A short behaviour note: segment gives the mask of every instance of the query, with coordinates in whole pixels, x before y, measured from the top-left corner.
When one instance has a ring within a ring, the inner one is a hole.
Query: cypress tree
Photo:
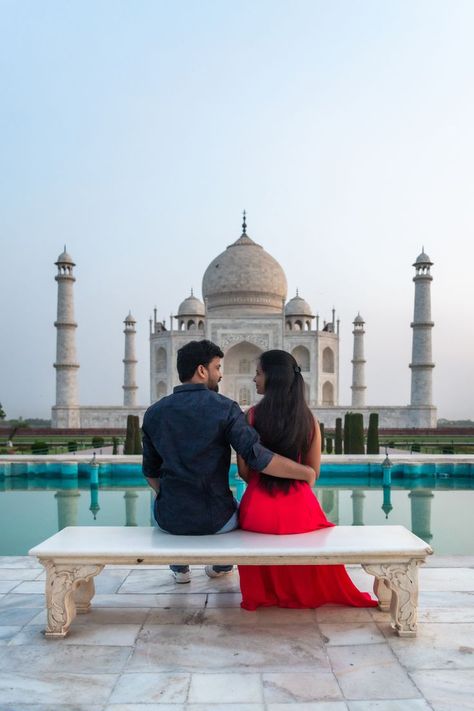
[[[369,417],[369,425],[367,435],[367,454],[379,454],[379,442],[378,429],[379,417],[378,413],[371,413]]]
[[[362,413],[352,413],[351,418],[351,427],[352,431],[351,436],[351,454],[365,454],[364,439],[364,430],[363,417]]]
[[[321,452],[325,451],[324,450],[325,440],[325,428],[324,423],[319,422],[320,431],[321,435]]]
[[[112,453],[113,455],[117,455],[118,453],[118,448],[119,442],[118,438],[114,436],[112,439],[113,449]]]
[[[133,415],[127,415],[126,437],[124,445],[123,452],[125,455],[133,454],[134,438],[134,424]]]
[[[139,454],[141,456],[142,452],[141,433],[139,421],[139,417],[134,415],[134,454]]]
[[[351,423],[352,425],[351,418],[352,413],[347,412],[344,417],[344,454],[352,453],[351,438],[352,440]]]
[[[335,441],[335,454],[342,454],[343,449],[342,446],[342,418],[336,418]]]
[[[327,454],[331,454],[333,450],[333,442],[331,437],[327,437],[326,440],[326,452]]]

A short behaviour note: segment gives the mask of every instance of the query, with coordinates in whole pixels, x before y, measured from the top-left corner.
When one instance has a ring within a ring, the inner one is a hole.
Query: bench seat
[[[374,590],[381,610],[390,610],[393,627],[400,636],[414,636],[416,632],[418,585],[418,567],[432,551],[429,545],[402,526],[337,526],[303,534],[283,535],[261,534],[238,530],[222,535],[196,536],[175,536],[167,534],[154,527],[90,527],[79,526],[65,528],[29,551],[29,555],[36,556],[46,569],[46,595],[47,617],[46,637],[55,638],[65,637],[76,614],[88,612],[95,591],[93,579],[108,564],[133,565],[182,563],[199,564],[293,565],[297,564],[326,565],[357,563],[375,577]]]

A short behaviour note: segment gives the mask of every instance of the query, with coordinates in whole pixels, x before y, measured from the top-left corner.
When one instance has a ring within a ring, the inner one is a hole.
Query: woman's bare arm
[[[321,434],[318,420],[315,420],[315,427],[310,447],[304,458],[304,463],[310,466],[315,472],[315,479],[318,479],[320,474],[321,452]]]

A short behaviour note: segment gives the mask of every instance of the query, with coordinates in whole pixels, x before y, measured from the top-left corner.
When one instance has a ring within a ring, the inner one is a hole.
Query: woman
[[[264,395],[263,399],[247,413],[247,418],[259,433],[262,443],[277,453],[310,466],[319,475],[321,448],[320,430],[305,401],[303,379],[300,368],[292,355],[283,350],[272,350],[263,353],[258,362],[254,380],[258,394]],[[328,603],[367,607],[377,606],[377,602],[371,599],[369,594],[359,591],[352,582],[343,565],[326,566],[320,565],[284,566],[239,566],[243,608],[253,610],[261,606],[276,606],[292,608],[313,608]],[[283,534],[303,533],[331,526],[307,482],[274,477],[250,470],[242,459],[238,457],[239,474],[248,484],[239,508],[239,520],[241,529],[264,533]]]

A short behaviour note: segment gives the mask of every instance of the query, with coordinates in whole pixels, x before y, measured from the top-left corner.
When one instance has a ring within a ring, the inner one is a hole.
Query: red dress
[[[295,565],[281,566],[272,565],[268,566],[239,566],[240,584],[242,595],[241,607],[251,611],[262,606],[276,606],[288,608],[314,608],[328,603],[360,607],[375,607],[378,603],[367,593],[359,591],[350,578],[343,565]],[[280,490],[272,495],[259,486],[260,473],[252,472],[239,509],[240,527],[245,530],[263,533],[280,534],[292,534],[308,532],[335,525],[326,518],[316,497],[307,482],[297,481],[287,494]]]

